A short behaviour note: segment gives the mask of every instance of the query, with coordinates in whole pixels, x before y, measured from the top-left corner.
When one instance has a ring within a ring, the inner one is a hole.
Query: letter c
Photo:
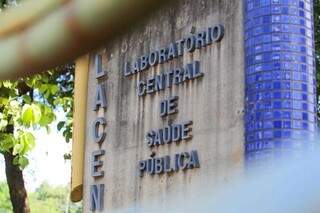
[[[94,122],[93,128],[93,132],[94,142],[97,143],[102,143],[104,140],[106,136],[105,128],[106,124],[106,122],[105,118],[101,117],[97,118]],[[100,125],[104,126],[103,127],[103,131],[100,135],[99,133]]]
[[[145,95],[146,91],[146,85],[144,81],[139,81],[137,85],[137,92],[138,96],[142,96]]]

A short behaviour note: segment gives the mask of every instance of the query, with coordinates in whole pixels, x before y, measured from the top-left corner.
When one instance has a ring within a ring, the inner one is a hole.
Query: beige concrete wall
[[[197,187],[207,185],[214,188],[216,184],[229,181],[234,170],[242,170],[244,157],[243,151],[244,137],[243,117],[244,105],[244,91],[243,18],[242,0],[184,0],[173,8],[162,10],[139,28],[98,52],[103,55],[103,67],[107,72],[107,91],[108,105],[106,113],[93,111],[94,95],[97,82],[94,71],[94,53],[92,53],[88,92],[88,102],[85,159],[84,190],[84,212],[89,212],[90,200],[90,184],[104,183],[106,187],[104,203],[104,211],[109,212],[115,209],[146,205],[150,200],[156,198],[164,205],[168,201],[170,193],[177,193],[187,199]],[[190,34],[191,25],[195,27],[197,32],[215,24],[223,24],[225,28],[225,36],[220,43],[210,45],[192,53],[185,53],[182,57],[152,68],[130,77],[124,77],[121,70],[125,61],[133,61],[138,57],[153,50],[158,49]],[[199,60],[204,78],[192,81],[143,97],[137,97],[136,88],[137,81],[168,70],[175,67],[179,67],[194,60]],[[180,152],[198,150],[201,168],[169,174],[139,177],[137,173],[138,161],[149,158],[152,151],[156,151],[156,156],[173,155]],[[153,149],[147,147],[145,136],[148,131],[164,127],[169,122],[178,123],[193,120],[192,140],[175,144],[161,146]],[[93,142],[92,129],[93,122],[99,115],[105,117],[107,121],[107,137],[101,147],[107,152],[102,159],[104,163],[103,169],[105,173],[104,177],[96,180],[91,176],[90,169],[92,152],[99,149],[98,145]],[[179,96],[179,114],[163,119],[159,115],[159,105],[160,101],[173,95]]]

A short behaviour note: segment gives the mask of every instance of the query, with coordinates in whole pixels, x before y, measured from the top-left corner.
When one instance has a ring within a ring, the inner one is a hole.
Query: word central
[[[174,84],[177,84],[185,82],[193,79],[198,78],[203,76],[203,74],[200,70],[200,62],[198,61],[194,61],[194,62],[186,65],[185,68],[178,68],[168,71],[170,72],[160,74],[149,78],[145,81],[144,80],[138,81],[137,86],[137,92],[138,96],[142,96],[146,94],[151,94],[170,87]]]

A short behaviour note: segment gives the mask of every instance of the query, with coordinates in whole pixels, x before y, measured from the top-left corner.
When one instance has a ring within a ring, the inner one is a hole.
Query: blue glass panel
[[[316,86],[315,75],[313,15],[312,1],[308,0],[245,0],[245,48],[246,98],[246,114],[245,119],[246,125],[246,159],[261,159],[270,156],[281,154],[281,152],[271,152],[272,149],[297,148],[303,147],[305,142],[296,143],[293,139],[312,139],[315,135],[315,130],[317,126],[316,119]]]

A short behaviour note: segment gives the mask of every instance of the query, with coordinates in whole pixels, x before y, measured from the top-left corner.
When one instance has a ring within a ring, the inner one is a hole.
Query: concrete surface
[[[146,23],[114,42],[112,46],[103,47],[96,53],[103,54],[103,67],[107,72],[106,82],[108,105],[107,110],[93,111],[94,96],[97,83],[95,76],[94,53],[91,54],[91,59],[88,91],[84,186],[84,212],[90,212],[90,184],[105,183],[104,213],[117,209],[143,206],[155,199],[162,205],[166,205],[169,194],[174,193],[188,200],[195,188],[205,185],[212,187],[221,182],[228,182],[235,171],[242,172],[244,162],[244,129],[243,125],[244,103],[244,64],[243,33],[243,8],[242,1],[236,0],[186,0],[169,9],[164,9],[157,13]],[[151,51],[168,45],[172,42],[189,35],[192,26],[196,27],[197,32],[215,24],[223,24],[225,28],[225,35],[221,43],[215,43],[192,53],[188,53],[167,63],[156,66],[132,76],[126,78],[122,72],[125,61],[133,61],[138,57]],[[136,93],[136,84],[139,79],[146,79],[150,76],[164,72],[176,67],[181,67],[194,60],[199,60],[204,77],[143,97],[138,97]],[[166,155],[174,156],[174,154],[197,149],[199,156],[200,168],[170,174],[138,176],[137,167],[140,160],[148,159],[154,151],[157,158]],[[145,136],[148,131],[161,128],[170,123],[181,123],[189,120],[193,121],[192,132],[193,138],[189,141],[176,144],[165,145],[151,149],[147,146]],[[103,169],[105,173],[103,178],[94,179],[91,175],[91,153],[100,148],[93,141],[92,131],[93,121],[99,116],[103,116],[107,119],[106,139],[101,146],[107,153],[100,159],[104,161]],[[174,95],[179,96],[178,114],[164,118],[160,117],[159,107],[160,101]]]

